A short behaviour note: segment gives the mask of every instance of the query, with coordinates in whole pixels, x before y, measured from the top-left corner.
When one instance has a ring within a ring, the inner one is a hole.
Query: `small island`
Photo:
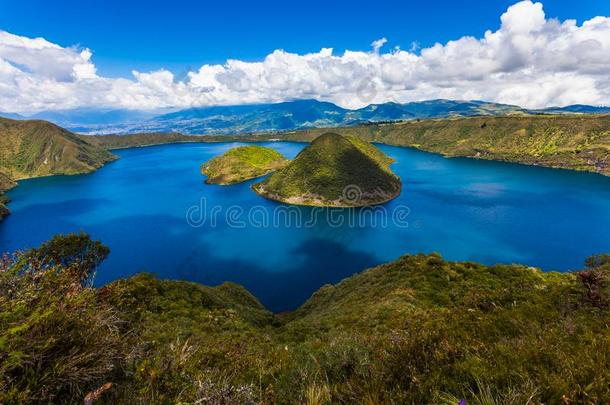
[[[206,183],[209,184],[228,185],[238,183],[262,176],[285,166],[289,161],[274,149],[255,145],[234,148],[222,155],[212,158],[201,166],[201,173],[207,176]]]
[[[397,197],[401,190],[401,180],[389,169],[393,160],[373,145],[357,138],[333,133],[327,133],[318,137],[289,164],[276,172],[264,181],[253,186],[254,191],[265,198],[290,204],[329,207],[356,207],[382,204]]]

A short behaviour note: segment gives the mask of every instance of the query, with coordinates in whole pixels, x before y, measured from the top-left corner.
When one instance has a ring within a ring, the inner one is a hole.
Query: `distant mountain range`
[[[78,109],[55,111],[45,111],[26,117],[15,114],[0,112],[0,116],[16,119],[41,119],[50,121],[73,131],[88,134],[128,133],[145,132],[179,132],[187,134],[233,134],[266,131],[281,131],[308,128],[343,126],[372,122],[487,115],[491,116],[508,115],[578,113],[582,114],[603,113],[610,113],[610,107],[599,107],[583,105],[576,105],[533,110],[511,105],[478,101],[433,100],[418,102],[373,104],[357,110],[351,110],[340,107],[332,103],[313,100],[301,100],[281,103],[231,106],[218,106],[187,109],[160,114],[159,111]]]
[[[11,113],[1,112],[0,110],[0,117],[11,119],[16,119],[20,120],[25,119],[27,118],[17,113]]]
[[[606,114],[610,113],[610,107],[599,107],[586,105],[582,105],[578,104],[564,107],[553,107],[547,108],[540,110],[535,110],[543,113],[571,113],[594,114]]]
[[[124,124],[148,120],[158,115],[158,113],[145,111],[117,109],[111,110],[83,109],[72,109],[70,110],[45,111],[32,115],[27,119],[37,119],[49,121],[72,129],[76,126],[98,126]]]

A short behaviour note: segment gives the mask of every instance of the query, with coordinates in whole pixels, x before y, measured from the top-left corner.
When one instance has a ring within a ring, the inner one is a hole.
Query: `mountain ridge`
[[[598,114],[610,112],[610,107],[578,105],[537,109],[529,109],[514,105],[475,100],[459,100],[437,99],[404,103],[390,102],[369,105],[358,109],[347,109],[326,101],[305,99],[285,102],[187,108],[160,114],[149,111],[110,109],[78,109],[40,112],[30,117],[49,120],[72,131],[89,134],[131,133],[146,132],[181,132],[187,134],[236,134],[267,131],[280,131],[313,128],[348,126],[362,123],[440,118],[483,116],[555,114]]]

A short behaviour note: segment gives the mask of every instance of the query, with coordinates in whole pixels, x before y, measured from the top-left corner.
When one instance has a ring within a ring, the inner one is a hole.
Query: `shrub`
[[[27,253],[4,257],[0,265],[0,403],[81,402],[88,392],[120,377],[123,366],[125,350],[121,331],[123,324],[112,307],[98,302],[95,289],[88,286],[95,268],[108,249],[84,235],[56,236],[48,243]]]

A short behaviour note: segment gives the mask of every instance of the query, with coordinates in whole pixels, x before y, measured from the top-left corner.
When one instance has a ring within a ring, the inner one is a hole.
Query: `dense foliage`
[[[310,145],[300,152],[294,160],[285,167],[277,171],[264,181],[254,186],[255,191],[264,196],[272,199],[295,204],[330,206],[352,206],[367,205],[385,202],[397,196],[401,188],[400,179],[388,168],[392,160],[370,143],[354,138],[331,133],[326,133],[315,139]],[[354,195],[345,194],[353,189]]]
[[[462,398],[473,404],[604,403],[610,402],[610,308],[610,264],[606,254],[590,258],[584,271],[573,273],[544,273],[529,267],[446,262],[437,254],[408,256],[348,278],[337,285],[323,287],[295,312],[273,315],[243,288],[229,282],[214,288],[188,282],[159,280],[145,273],[96,289],[91,287],[91,277],[109,250],[81,234],[57,237],[33,251],[3,257],[0,267],[0,403],[82,402],[85,397],[111,403],[206,403],[210,404],[291,403],[458,403]]]
[[[129,351],[124,338],[127,325],[118,318],[116,309],[98,301],[98,292],[90,286],[96,267],[108,255],[108,249],[97,242],[93,242],[85,235],[70,235],[66,237],[57,237],[42,246],[24,254],[5,255],[0,262],[0,403],[58,402],[68,398],[83,398],[88,391],[97,388],[101,379],[117,380],[126,368],[124,355]]]
[[[285,166],[288,162],[280,153],[273,149],[256,145],[249,145],[231,149],[224,154],[213,158],[201,166],[202,173],[207,176],[206,183],[213,184],[234,184],[265,175],[273,171]]]

